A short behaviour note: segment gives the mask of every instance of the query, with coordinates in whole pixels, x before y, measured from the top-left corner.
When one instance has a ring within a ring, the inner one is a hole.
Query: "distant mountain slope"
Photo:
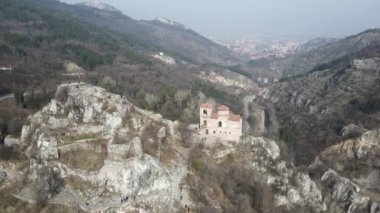
[[[345,126],[353,124],[366,129],[380,128],[380,43],[374,43],[358,52],[341,58],[333,63],[327,63],[322,69],[311,72],[302,76],[273,85],[270,89],[270,93],[269,98],[263,96],[259,101],[276,112],[270,116],[276,117],[280,126],[279,133],[279,137],[289,145],[290,149],[295,151],[295,162],[303,165],[309,163],[323,150],[330,145],[335,144],[343,140],[345,136],[341,134]]]
[[[101,11],[86,7],[85,8],[78,5],[77,10],[70,8],[72,11],[72,15],[82,20],[100,27],[104,27],[122,34],[133,37],[137,40],[151,46],[155,47],[159,51],[165,52],[174,57],[187,61],[191,61],[195,63],[213,63],[226,65],[238,63],[240,57],[226,48],[206,38],[187,27],[181,24],[162,18],[151,21],[137,21],[119,13],[105,10]]]
[[[317,66],[333,61],[346,55],[352,54],[361,50],[367,47],[376,42],[380,42],[380,29],[371,29],[349,37],[335,41],[331,42],[327,41],[311,41],[310,43],[306,43],[304,47],[305,51],[289,56],[283,59],[276,59],[270,60],[265,64],[261,65],[261,69],[263,67],[269,71],[270,71],[282,74],[286,76],[297,75],[297,74],[306,73],[310,71]],[[256,68],[260,70],[260,67]]]
[[[113,7],[100,1],[96,0],[90,0],[86,1],[78,3],[78,5],[81,5],[95,8],[101,10],[106,10],[116,12],[120,12],[120,11]]]
[[[222,74],[227,66],[222,66],[214,63],[218,61],[225,64],[231,61],[227,55],[223,54],[223,48],[194,32],[185,28],[179,24],[167,23],[160,21],[136,21],[118,12],[104,10],[82,5],[68,5],[58,1],[44,0],[1,0],[0,5],[0,67],[13,67],[13,72],[1,71],[0,86],[0,95],[6,95],[10,93],[31,94],[35,91],[44,91],[41,95],[46,100],[50,99],[45,91],[55,91],[56,86],[63,82],[84,81],[104,87],[113,92],[125,96],[141,107],[159,112],[169,119],[196,119],[192,112],[197,113],[197,103],[204,95],[231,106],[236,111],[241,106],[235,91],[247,91],[256,86],[247,78],[242,76],[242,72],[235,72],[224,79],[229,82],[238,82],[226,85],[221,85],[205,80],[200,77],[201,72]],[[27,103],[22,103],[18,106],[28,108],[40,106],[41,100],[32,100],[28,97]],[[79,68],[81,73],[68,72],[67,65]],[[179,108],[177,98],[183,94],[187,97],[182,101]],[[238,83],[241,80],[248,83],[244,85]],[[0,112],[1,116],[12,113]],[[38,96],[30,95],[34,99]]]
[[[313,39],[301,44],[296,50],[296,53],[305,53],[319,48],[323,46],[336,41],[340,39],[330,38],[316,38],[314,39]]]

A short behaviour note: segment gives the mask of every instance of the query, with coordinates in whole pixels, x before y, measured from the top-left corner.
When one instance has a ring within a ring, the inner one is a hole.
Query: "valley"
[[[344,38],[318,38],[306,41],[287,39],[247,39],[237,40],[209,39],[182,23],[161,17],[150,20],[138,20],[125,15],[121,9],[95,0],[74,4],[48,0],[1,0],[0,5],[0,68],[0,111],[0,212],[238,212],[246,213],[272,212],[340,212],[345,213],[380,212],[380,154],[380,29],[369,29]]]

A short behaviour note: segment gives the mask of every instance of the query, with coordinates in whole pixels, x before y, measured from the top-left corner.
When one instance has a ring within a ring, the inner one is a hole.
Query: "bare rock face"
[[[276,189],[275,198],[275,205],[291,209],[295,206],[299,206],[311,208],[316,212],[321,212],[326,210],[326,205],[323,201],[321,192],[313,180],[305,173],[297,170],[294,166],[280,160],[280,149],[275,141],[265,138],[257,138],[249,136],[243,139],[243,143],[250,144],[251,146],[251,155],[254,157],[250,159],[253,169],[255,172],[255,177],[260,177],[270,185]]]
[[[336,200],[338,203],[338,205],[334,207],[337,212],[341,208],[345,208],[347,213],[361,212],[363,211],[370,210],[367,212],[374,213],[380,211],[379,207],[379,203],[372,201],[370,197],[365,195],[365,191],[362,191],[360,187],[353,182],[343,177],[339,176],[334,170],[329,170],[325,173],[321,179],[325,184],[330,186],[331,194],[331,199]],[[344,207],[340,207],[339,203],[341,203],[340,205],[344,205]]]
[[[352,137],[359,136],[366,132],[367,130],[366,129],[353,124],[350,124],[342,128],[341,133],[343,137]]]
[[[154,207],[153,212],[163,212],[167,209],[178,209],[180,194],[179,183],[186,172],[186,167],[180,154],[176,154],[176,150],[172,150],[174,158],[165,155],[168,148],[167,144],[175,143],[177,137],[174,123],[168,120],[164,120],[161,115],[136,108],[127,100],[119,95],[109,93],[104,89],[85,84],[66,84],[59,87],[53,100],[40,111],[29,117],[28,122],[22,129],[21,143],[27,147],[27,154],[30,158],[29,179],[37,180],[41,171],[45,167],[51,168],[64,178],[66,184],[62,193],[58,194],[54,201],[62,202],[66,205],[79,205],[85,211],[109,210],[113,208],[122,209],[150,209]],[[76,202],[69,200],[73,197],[77,197]],[[161,161],[159,157],[164,158],[165,162]]]
[[[10,135],[9,135],[5,137],[4,140],[4,145],[10,147],[16,146],[20,145],[20,140],[17,138]],[[1,136],[1,131],[0,134]]]
[[[43,134],[41,134],[37,142],[37,148],[38,152],[36,154],[37,159],[39,159],[45,161],[50,160],[54,160],[59,158],[58,153],[57,141],[56,140],[54,137],[45,137],[45,135]]]
[[[354,160],[366,159],[368,157],[376,155],[380,148],[380,130],[378,129],[376,130],[368,131],[361,136],[360,138],[352,140],[348,140],[339,144],[330,147],[321,153],[320,157],[323,161],[330,162],[334,161],[337,163],[344,163],[345,161]],[[338,167],[334,166],[332,167],[339,169]]]
[[[337,212],[380,212],[379,202],[380,176],[377,167],[380,162],[378,155],[380,148],[380,129],[374,130],[365,132],[362,136],[356,139],[350,139],[336,145],[330,147],[321,153],[310,167],[311,171],[315,174],[315,178],[320,178],[323,193],[324,193],[326,202],[329,203],[329,209],[333,209]]]
[[[352,61],[352,66],[357,69],[362,70],[380,70],[380,58],[370,58],[366,59],[356,59]]]

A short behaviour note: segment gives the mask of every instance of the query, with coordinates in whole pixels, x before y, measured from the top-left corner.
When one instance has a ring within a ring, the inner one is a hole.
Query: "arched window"
[[[206,114],[207,116],[207,110],[203,110],[203,114]]]
[[[206,126],[207,126],[207,120],[204,120],[203,125]]]
[[[209,130],[207,128],[205,132],[206,134],[207,136],[209,134]]]
[[[219,121],[218,126],[221,127],[222,127],[222,123],[223,122]]]

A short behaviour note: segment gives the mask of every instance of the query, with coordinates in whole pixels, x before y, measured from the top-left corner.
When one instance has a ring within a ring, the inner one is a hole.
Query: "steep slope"
[[[271,113],[271,119],[277,120],[280,126],[279,133],[280,139],[286,141],[291,150],[295,150],[295,163],[305,165],[313,160],[316,155],[327,147],[340,141],[346,136],[341,135],[344,127],[350,124],[354,124],[363,128],[371,129],[379,127],[380,116],[380,72],[379,45],[374,45],[366,48],[358,53],[329,64],[323,70],[315,71],[299,77],[274,85],[268,90],[264,90],[258,98],[257,102],[267,106],[267,111]]]
[[[23,108],[35,110],[50,100],[57,86],[62,83],[82,81],[101,86],[115,93],[121,94],[141,107],[159,112],[169,119],[183,119],[188,123],[190,118],[195,119],[197,114],[194,106],[204,94],[221,102],[239,107],[238,97],[232,95],[237,91],[241,92],[250,89],[255,86],[247,77],[241,76],[239,72],[227,76],[225,81],[241,81],[245,84],[216,85],[199,77],[202,71],[207,73],[214,72],[221,76],[225,71],[225,67],[218,65],[201,65],[205,63],[212,63],[206,57],[214,58],[212,51],[227,57],[222,60],[219,56],[215,57],[224,62],[229,61],[228,54],[223,54],[221,49],[205,38],[182,26],[166,20],[148,22],[132,20],[121,13],[82,5],[71,5],[49,0],[5,0],[0,2],[0,67],[12,67],[13,71],[1,71],[0,86],[0,94],[10,98],[12,93],[17,93],[20,98],[14,104],[11,98],[5,99],[10,102],[0,109],[2,133],[1,139],[10,133],[15,134],[19,133],[20,126],[26,118]],[[165,36],[163,44],[159,38],[162,33],[155,35],[157,31],[162,31]],[[167,49],[164,45],[173,45],[174,52]],[[10,127],[13,119],[18,128]],[[175,43],[176,39],[181,40],[181,44]],[[195,46],[194,50],[185,45]],[[177,51],[176,46],[180,46],[181,50]],[[196,58],[201,59],[198,63]]]
[[[324,45],[317,44],[317,47],[314,47],[309,51],[302,52],[294,55],[289,56],[284,59],[278,59],[270,60],[266,63],[260,66],[265,68],[269,71],[282,74],[284,76],[290,76],[309,72],[313,69],[318,66],[338,59],[343,57],[347,55],[353,54],[380,41],[380,29],[371,29],[360,33],[356,35],[350,36],[346,38],[331,42],[328,42]]]
[[[81,5],[95,8],[101,10],[106,10],[116,12],[122,12],[113,7],[100,1],[96,0],[88,0],[90,1],[86,1],[78,3],[78,5]]]
[[[351,139],[329,147],[321,153],[310,167],[314,179],[319,180],[320,185],[324,194],[325,199],[329,204],[328,209],[335,212],[376,212],[380,211],[379,170],[379,163],[380,133],[379,128],[365,133],[357,139]]]
[[[67,12],[60,11],[54,7],[61,7],[63,4],[53,1],[46,1],[42,0],[34,1],[28,1],[22,0],[10,1],[6,0],[1,2],[0,13],[1,18],[0,27],[2,32],[0,35],[1,58],[0,63],[3,66],[12,65],[14,69],[13,76],[10,76],[11,73],[6,73],[2,76],[13,78],[12,80],[8,78],[1,78],[8,82],[2,82],[1,86],[7,85],[11,81],[13,81],[21,87],[26,84],[33,84],[31,80],[36,79],[36,84],[41,83],[41,78],[56,76],[53,78],[58,79],[57,75],[62,74],[64,70],[62,65],[65,60],[71,60],[88,70],[92,70],[103,65],[112,65],[116,57],[121,57],[128,62],[143,64],[150,62],[146,58],[147,51],[139,44],[126,41],[124,37],[115,34],[106,32],[101,29],[82,22],[74,18]],[[125,50],[129,50],[129,55],[125,55]]]
[[[134,106],[127,100],[119,95],[107,93],[104,89],[84,84],[69,84],[60,86],[57,91],[56,96],[48,105],[34,115],[30,117],[22,132],[21,139],[31,163],[28,169],[28,175],[24,185],[16,193],[27,199],[36,200],[45,199],[44,202],[57,203],[72,206],[77,206],[83,210],[90,211],[123,209],[129,211],[141,208],[160,213],[160,208],[179,209],[179,183],[186,173],[186,168],[179,144],[179,136],[174,123],[163,119],[161,115],[142,110]],[[54,177],[57,182],[61,179],[65,182],[58,185],[53,189],[46,186],[46,182],[41,182],[45,177],[49,179]],[[22,193],[26,191],[33,193]]]
[[[28,122],[23,128],[21,139],[22,147],[18,148],[19,154],[27,154],[21,158],[10,163],[0,160],[0,169],[8,174],[4,182],[0,180],[0,193],[24,201],[35,203],[40,210],[50,212],[44,206],[62,205],[66,208],[76,208],[86,212],[109,211],[123,211],[127,212],[142,211],[151,212],[184,211],[188,208],[196,212],[229,212],[233,211],[246,212],[261,212],[266,209],[278,212],[292,212],[296,209],[307,211],[313,209],[316,213],[326,210],[326,205],[323,201],[321,192],[306,173],[280,159],[280,149],[275,141],[265,138],[257,138],[250,136],[242,137],[239,143],[204,141],[194,132],[182,128],[178,123],[163,119],[161,115],[140,109],[118,94],[107,93],[105,89],[81,83],[60,85],[53,100],[42,109],[29,117]],[[0,210],[12,204],[2,199],[0,203]]]
[[[74,9],[72,15],[84,20],[89,23],[116,31],[135,38],[137,40],[151,46],[155,47],[157,51],[164,52],[176,58],[187,61],[191,61],[197,63],[210,63],[223,64],[225,65],[237,63],[239,60],[238,56],[234,53],[226,48],[206,38],[181,24],[172,24],[176,22],[165,19],[158,19],[151,21],[136,21],[122,14],[99,10],[94,10],[91,8],[78,7],[76,11]]]
[[[313,39],[301,44],[295,51],[297,53],[305,53],[319,48],[333,42],[337,41],[339,39],[331,38],[316,38],[314,39]]]

